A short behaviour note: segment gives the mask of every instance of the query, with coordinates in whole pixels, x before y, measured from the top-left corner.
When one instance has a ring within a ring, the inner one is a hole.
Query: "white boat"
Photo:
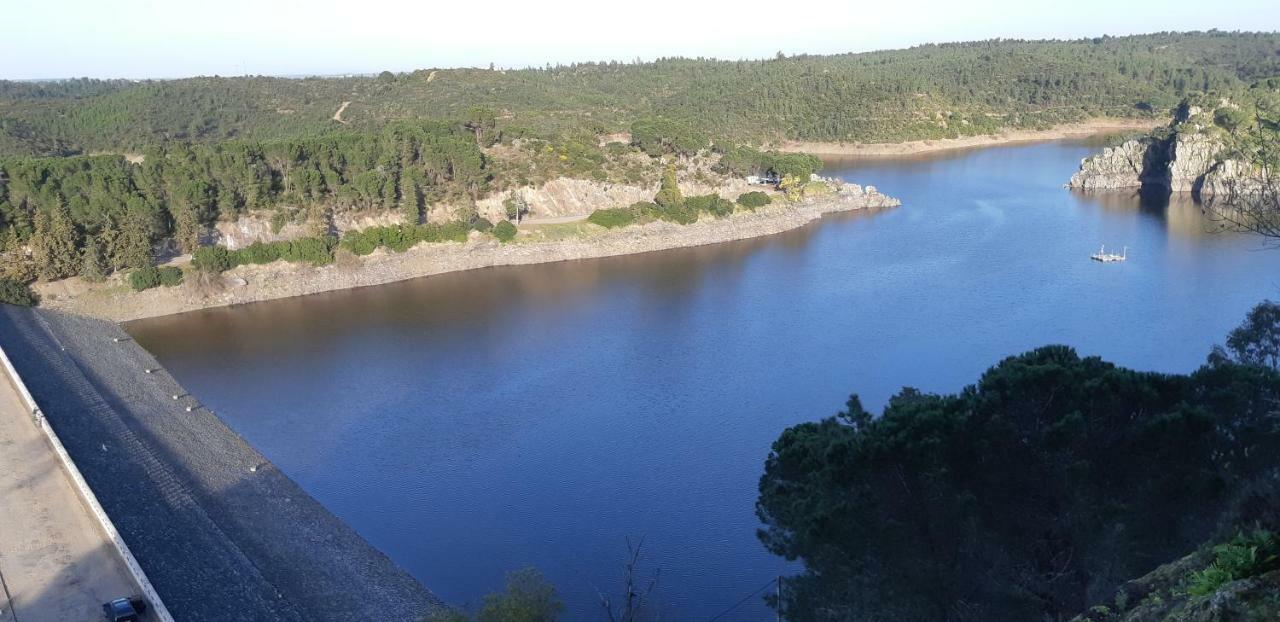
[[[1113,262],[1121,262],[1126,260],[1127,256],[1127,245],[1123,250],[1122,254],[1107,253],[1105,250],[1105,244],[1100,249],[1098,253],[1091,255],[1091,259],[1097,261],[1106,263]]]

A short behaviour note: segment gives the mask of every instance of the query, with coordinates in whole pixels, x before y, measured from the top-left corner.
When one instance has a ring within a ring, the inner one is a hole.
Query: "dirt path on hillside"
[[[346,124],[348,122],[342,119],[342,114],[352,102],[350,101],[344,101],[333,115],[332,119],[340,123]]]

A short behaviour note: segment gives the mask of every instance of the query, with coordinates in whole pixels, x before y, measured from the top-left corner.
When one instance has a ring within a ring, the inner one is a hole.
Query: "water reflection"
[[[833,173],[900,197],[904,206],[875,214],[843,214],[778,236],[653,254],[463,272],[395,284],[141,321],[128,329],[192,391],[331,510],[446,600],[475,603],[512,569],[533,564],[548,574],[566,600],[569,620],[597,619],[597,587],[616,580],[626,537],[646,536],[647,560],[664,574],[658,598],[668,619],[707,619],[789,567],[758,544],[753,509],[762,462],[783,428],[834,413],[853,390],[874,410],[904,385],[928,391],[956,391],[1006,355],[1056,341],[1140,369],[1188,372],[1258,299],[1275,296],[1277,285],[1257,276],[1280,273],[1280,253],[1256,253],[1256,239],[1205,233],[1194,204],[1148,205],[1129,197],[1079,197],[1061,187],[1093,146],[1067,141],[894,160],[830,162]],[[1100,243],[1130,247],[1129,262],[1105,266],[1087,259]],[[750,601],[739,619],[771,619],[762,602]]]
[[[634,255],[521,266],[505,266],[450,273],[377,286],[204,310],[131,322],[126,326],[145,347],[172,357],[189,353],[200,358],[227,354],[293,356],[302,351],[320,353],[318,349],[341,341],[348,332],[370,325],[389,331],[408,331],[446,335],[459,327],[483,325],[520,313],[522,308],[536,308],[545,313],[574,307],[604,287],[638,287],[651,300],[678,298],[698,290],[712,274],[721,284],[737,281],[747,259],[768,248],[776,261],[799,262],[819,223],[766,237]],[[850,221],[874,217],[877,209],[826,215],[825,222]]]
[[[1188,193],[1175,193],[1171,195],[1150,195],[1144,196],[1135,190],[1118,190],[1114,191],[1072,191],[1083,209],[1100,209],[1125,215],[1137,214],[1161,223],[1167,230],[1170,236],[1180,236],[1195,239],[1217,236],[1231,235],[1223,231],[1221,223],[1214,222],[1205,212],[1203,205]]]

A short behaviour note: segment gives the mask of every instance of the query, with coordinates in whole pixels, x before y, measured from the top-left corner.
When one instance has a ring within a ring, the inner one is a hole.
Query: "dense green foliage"
[[[311,139],[266,143],[231,142],[212,145],[169,144],[149,150],[142,164],[131,164],[119,156],[97,156],[0,160],[0,233],[28,244],[32,255],[5,252],[5,273],[12,277],[21,275],[49,280],[76,275],[99,279],[101,271],[150,266],[152,243],[171,235],[185,252],[197,250],[204,232],[219,218],[231,218],[252,209],[278,208],[273,226],[300,219],[322,224],[332,209],[398,209],[419,214],[426,203],[454,199],[470,202],[486,191],[490,177],[489,166],[469,125],[427,124],[393,124],[377,135],[331,134]],[[315,248],[296,249],[304,260],[319,263]],[[12,266],[30,262],[31,268]]]
[[[1260,575],[1270,571],[1280,569],[1280,537],[1268,530],[1260,530],[1250,533],[1240,533],[1230,541],[1214,547],[1214,561],[1207,567],[1194,573],[1190,579],[1187,589],[1188,593],[1194,596],[1206,596],[1214,593],[1224,584],[1241,579]]]
[[[309,237],[268,243],[256,242],[244,248],[233,251],[217,245],[200,247],[193,255],[191,264],[194,269],[208,273],[217,274],[240,265],[265,264],[280,260],[295,263],[305,263],[315,266],[324,266],[334,262],[334,250],[338,242],[336,238],[327,237]]]
[[[635,222],[638,216],[637,210],[630,208],[607,208],[594,210],[588,217],[588,222],[607,228],[614,228],[626,226]]]
[[[39,300],[37,296],[25,282],[20,281],[10,278],[0,277],[0,303],[22,306],[34,306]]]
[[[181,269],[173,266],[159,267],[149,266],[130,273],[129,282],[133,290],[140,291],[159,286],[171,287],[181,284],[183,280],[183,273]]]
[[[1061,619],[1109,597],[1119,583],[1186,553],[1208,538],[1240,491],[1260,481],[1269,483],[1280,462],[1280,431],[1273,406],[1280,397],[1280,373],[1269,367],[1218,360],[1187,376],[1128,371],[1095,358],[1080,358],[1069,347],[1051,346],[1006,359],[957,395],[930,395],[904,388],[876,418],[863,409],[855,395],[838,417],[788,428],[774,445],[761,480],[758,513],[766,526],[760,537],[771,552],[805,562],[805,573],[785,581],[780,605],[789,620],[934,620]]]
[[[1267,300],[1255,306],[1248,314],[1244,322],[1228,334],[1224,347],[1216,347],[1211,354],[1211,361],[1229,361],[1241,364],[1263,366],[1280,370],[1280,304]]]
[[[734,203],[724,199],[717,194],[710,194],[690,197],[685,200],[685,207],[690,210],[697,212],[707,213],[718,218],[730,215],[734,210]]]
[[[820,171],[823,166],[822,160],[815,155],[800,153],[781,153],[770,151],[763,151],[747,146],[739,146],[729,147],[717,146],[717,151],[721,152],[722,156],[716,167],[723,172],[740,176],[754,174],[770,174],[778,178],[790,175],[807,181],[813,173]]]
[[[921,46],[905,50],[756,60],[665,59],[650,63],[592,63],[524,70],[421,70],[409,74],[330,79],[234,78],[205,77],[171,81],[74,81],[40,84],[0,82],[0,153],[58,155],[96,151],[137,151],[166,140],[212,142],[233,139],[272,140],[310,136],[338,125],[331,118],[343,100],[352,102],[343,114],[345,131],[368,132],[402,119],[469,119],[478,110],[472,133],[487,141],[496,134],[553,136],[587,127],[599,132],[639,130],[641,144],[656,150],[683,149],[692,143],[649,140],[652,135],[728,137],[745,143],[776,139],[888,141],[986,133],[1004,127],[1038,127],[1100,114],[1131,115],[1173,107],[1182,96],[1195,90],[1224,90],[1280,73],[1280,35],[1210,32],[1059,41],[991,41]],[[495,124],[483,110],[506,111]]]
[[[751,210],[770,203],[770,197],[762,192],[752,192],[742,195],[736,204],[715,194],[682,197],[675,183],[673,173],[666,176],[654,202],[638,202],[626,208],[611,208],[594,210],[587,221],[608,228],[622,227],[635,223],[656,220],[665,220],[679,224],[690,224],[697,221],[702,213],[718,218],[729,216],[737,209]]]
[[[330,203],[353,208],[396,207],[403,201],[417,204],[453,197],[475,198],[485,190],[490,176],[483,153],[463,126],[449,124],[394,124],[378,134],[331,133],[319,137],[270,143],[232,142],[206,146],[171,143],[148,150],[141,165],[131,165],[119,156],[0,160],[0,223],[28,235],[34,216],[65,204],[78,229],[93,235],[111,223],[124,223],[131,211],[140,212],[152,237],[171,232],[183,237],[187,230],[249,210],[287,204],[296,207]]]
[[[421,242],[465,242],[471,226],[462,220],[443,224],[431,223],[413,226],[405,225],[396,225],[384,227],[374,227],[356,231],[349,231],[342,239],[341,246],[356,255],[368,255],[381,246],[395,252],[402,252]]]
[[[517,234],[517,229],[510,221],[503,220],[493,227],[492,233],[499,241],[504,243],[509,242],[515,238]]]
[[[773,201],[768,194],[760,191],[754,191],[741,194],[736,201],[742,207],[748,209],[755,209],[769,204]]]

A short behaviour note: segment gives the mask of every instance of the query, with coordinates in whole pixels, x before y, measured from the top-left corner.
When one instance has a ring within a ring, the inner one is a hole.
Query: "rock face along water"
[[[502,585],[504,573],[530,564],[539,568],[565,597],[569,620],[598,619],[597,588],[619,590],[627,538],[644,537],[643,568],[662,570],[654,598],[666,619],[707,619],[792,567],[765,552],[756,537],[756,488],[770,445],[785,427],[835,414],[854,391],[873,412],[904,386],[953,393],[1005,356],[1055,342],[1137,369],[1182,372],[1194,369],[1252,305],[1275,293],[1275,283],[1256,275],[1278,273],[1280,257],[1249,237],[1208,234],[1199,210],[1189,199],[1149,205],[1130,195],[1096,196],[1065,191],[1061,183],[1098,144],[1047,143],[896,160],[829,162],[826,174],[874,185],[903,206],[878,212],[830,215],[802,229],[757,239],[624,257],[478,270],[383,286],[187,314],[132,324],[128,329],[195,395],[331,510],[448,602],[473,603]],[[1109,251],[1128,245],[1128,262],[1104,266],[1088,259],[1102,241]],[[753,598],[737,619],[772,619],[762,602]]]

